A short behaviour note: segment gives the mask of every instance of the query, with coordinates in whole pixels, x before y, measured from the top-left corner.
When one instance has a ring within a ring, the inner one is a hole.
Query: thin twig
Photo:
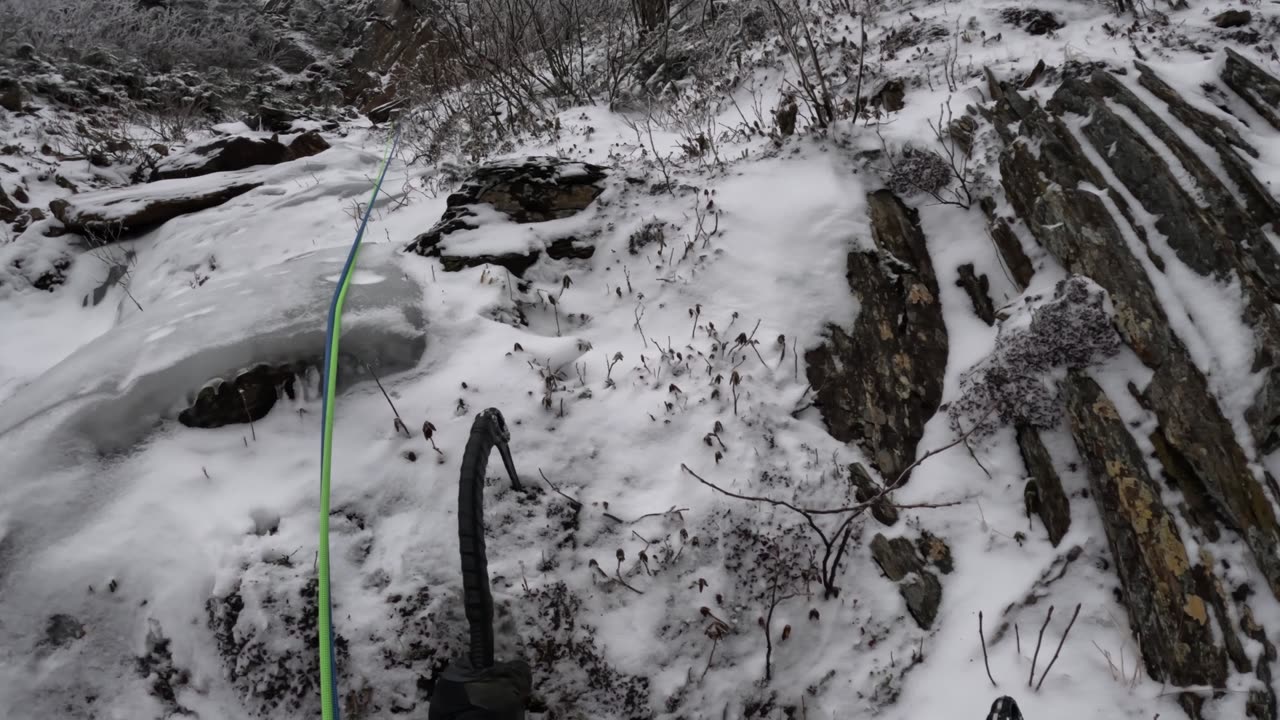
[[[1061,638],[1058,646],[1050,662],[1046,667],[1035,689],[1038,692],[1059,654],[1067,636],[1069,633],[1081,609],[1081,604],[1077,604],[1072,617]]]
[[[579,509],[583,506],[581,502],[563,492],[553,483],[549,480],[543,471],[539,467],[538,471],[545,483],[555,492],[570,502],[571,506],[575,509]]]
[[[1032,687],[1034,679],[1036,665],[1038,660],[1038,655],[1041,645],[1044,633],[1049,623],[1053,613],[1054,608],[1051,604],[1047,613],[1046,618],[1040,630],[1035,652],[1033,656],[1033,660],[1028,682],[1028,687]]]
[[[802,508],[788,502],[767,497],[742,495],[728,491],[704,479],[683,464],[681,468],[704,484],[722,494],[738,499],[756,502],[762,502],[787,508],[802,514],[813,515],[822,515],[839,514],[865,510],[900,487],[911,472],[929,458],[964,442],[983,422],[985,415],[974,427],[949,444],[927,451],[903,471],[894,482],[888,485],[876,495],[864,502],[849,506],[834,509]],[[958,503],[952,502],[943,504],[922,503],[904,507],[919,507],[923,508],[952,506]]]
[[[999,687],[992,676],[989,663],[987,648],[985,642],[985,637],[983,629],[983,614],[980,610],[978,614],[979,631],[982,647],[984,659],[984,664],[989,679],[994,687]]]
[[[397,409],[380,381],[379,377],[370,365],[362,359],[361,362],[370,373],[375,380],[375,382],[393,411],[396,421],[396,428],[403,431],[407,437],[413,437],[403,421]]]
[[[256,443],[256,431],[254,428],[253,418],[249,409],[247,403],[243,389],[238,389],[238,393],[242,401],[242,405],[245,411],[248,422],[250,426],[253,439]]]

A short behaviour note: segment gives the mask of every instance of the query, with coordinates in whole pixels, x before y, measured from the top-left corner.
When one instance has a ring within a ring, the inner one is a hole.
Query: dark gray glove
[[[437,680],[428,715],[428,720],[523,720],[531,692],[531,668],[525,661],[498,662],[491,668],[475,669],[466,658],[451,663]]]

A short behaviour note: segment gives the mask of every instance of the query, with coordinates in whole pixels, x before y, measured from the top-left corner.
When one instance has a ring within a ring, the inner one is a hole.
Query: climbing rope
[[[399,140],[399,128],[397,124],[388,140],[377,179],[333,296],[328,317],[324,373],[320,516],[320,530],[317,561],[318,571],[319,649],[322,720],[339,720],[340,712],[337,703],[337,690],[334,676],[335,654],[330,588],[329,527],[333,428],[339,341],[341,332],[341,317],[352,274],[355,268],[362,238]]]

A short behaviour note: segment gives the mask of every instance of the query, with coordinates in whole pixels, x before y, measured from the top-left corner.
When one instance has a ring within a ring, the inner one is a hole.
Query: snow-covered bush
[[[936,194],[945,189],[953,180],[952,168],[945,158],[933,151],[906,147],[891,165],[886,182],[890,190],[901,196],[910,196],[920,194]]]
[[[38,55],[80,62],[105,51],[121,58],[140,59],[150,70],[165,72],[181,65],[238,69],[252,68],[268,55],[275,43],[275,31],[255,0],[181,0],[166,4],[148,3],[133,0],[0,0],[0,46],[6,54],[30,46]]]
[[[977,425],[975,435],[985,435],[1004,425],[1050,428],[1059,422],[1061,410],[1056,384],[1051,376],[1055,370],[1084,368],[1116,355],[1121,347],[1121,341],[1106,307],[1107,293],[1085,276],[1072,276],[1057,284],[1053,298],[1031,308],[1029,321],[1025,327],[1017,327],[1017,317],[1004,321],[992,355],[961,377],[961,397],[948,408],[949,418],[957,431],[967,431]]]

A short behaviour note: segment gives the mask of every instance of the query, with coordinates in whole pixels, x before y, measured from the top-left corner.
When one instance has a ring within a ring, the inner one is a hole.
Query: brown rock
[[[275,139],[260,139],[238,136],[213,141],[169,158],[157,166],[151,177],[152,181],[197,177],[218,172],[234,171],[260,165],[274,165],[293,158],[290,149]]]
[[[830,326],[828,342],[806,353],[809,381],[816,390],[816,403],[832,436],[844,442],[858,442],[886,482],[894,482],[915,460],[916,449],[925,424],[939,407],[948,351],[947,334],[938,297],[938,285],[916,214],[890,192],[881,190],[868,196],[875,250],[854,249],[847,258],[847,279],[861,306],[851,329]]]
[[[288,145],[288,155],[290,160],[313,156],[330,148],[330,144],[316,131],[312,130],[301,134]]]
[[[1084,374],[1074,370],[1063,388],[1074,437],[1087,464],[1092,493],[1102,518],[1132,627],[1138,637],[1148,674],[1155,680],[1180,686],[1201,685],[1224,688],[1227,674],[1225,651],[1215,639],[1205,598],[1200,595],[1191,562],[1172,516],[1161,501],[1161,490],[1146,472],[1146,461],[1109,398]]]

